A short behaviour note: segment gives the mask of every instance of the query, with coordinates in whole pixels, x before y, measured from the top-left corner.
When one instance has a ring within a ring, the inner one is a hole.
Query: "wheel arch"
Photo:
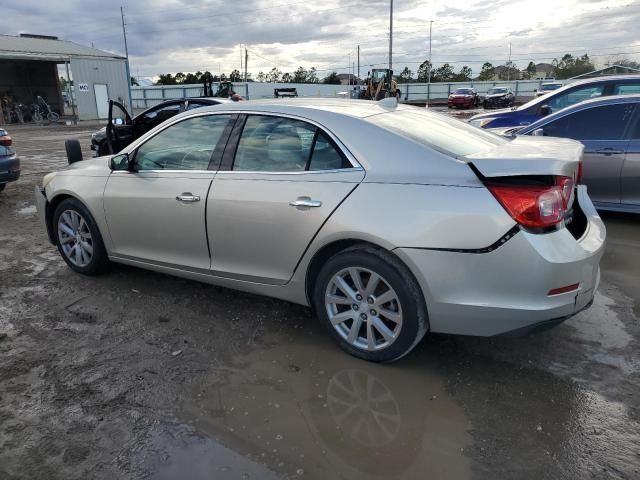
[[[306,268],[305,283],[305,294],[308,302],[312,309],[314,304],[313,299],[313,292],[317,276],[323,264],[333,256],[340,252],[351,249],[358,248],[372,248],[383,252],[405,268],[408,273],[420,288],[421,292],[423,305],[426,310],[428,319],[428,311],[427,292],[424,291],[425,286],[414,270],[415,265],[410,265],[402,258],[395,253],[394,249],[385,248],[384,246],[371,240],[364,240],[360,238],[343,238],[333,240],[318,248],[311,258]]]
[[[45,223],[50,242],[55,244],[55,232],[53,224],[53,216],[56,209],[60,203],[67,199],[71,198],[80,202],[96,220],[96,216],[89,205],[78,196],[66,191],[55,194],[51,199],[47,201],[45,209]],[[104,238],[103,232],[101,232],[99,226],[96,221],[96,225],[101,235]]]

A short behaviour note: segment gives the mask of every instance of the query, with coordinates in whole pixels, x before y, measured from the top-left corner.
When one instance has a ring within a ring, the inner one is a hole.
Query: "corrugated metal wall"
[[[106,84],[109,98],[118,101],[131,110],[129,103],[127,77],[125,60],[109,59],[102,60],[74,58],[70,63],[73,80],[79,120],[98,120],[98,113],[94,89],[94,84]],[[81,91],[80,85],[85,84],[89,87],[87,91]]]

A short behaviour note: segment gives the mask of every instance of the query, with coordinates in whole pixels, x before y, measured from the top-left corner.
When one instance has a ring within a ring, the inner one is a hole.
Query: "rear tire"
[[[100,232],[94,219],[88,209],[78,200],[74,198],[66,198],[56,208],[52,220],[52,228],[55,242],[62,257],[73,271],[87,275],[96,275],[109,270],[110,264]]]
[[[391,362],[399,359],[411,351],[426,333],[428,324],[427,312],[421,289],[411,273],[395,256],[383,250],[361,245],[342,251],[330,258],[319,271],[313,288],[313,302],[317,316],[343,350],[356,357],[373,362]]]
[[[5,189],[6,185],[6,183],[2,183],[4,184],[0,184],[0,192],[1,192]]]

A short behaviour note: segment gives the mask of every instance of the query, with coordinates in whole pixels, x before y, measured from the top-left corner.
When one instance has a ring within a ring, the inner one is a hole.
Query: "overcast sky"
[[[119,5],[124,4],[132,75],[150,77],[166,72],[206,70],[227,73],[240,66],[241,45],[249,49],[249,72],[255,74],[275,67],[290,72],[300,66],[317,68],[321,77],[332,71],[349,72],[349,62],[357,62],[356,45],[361,45],[361,74],[365,76],[370,64],[384,66],[388,61],[389,0],[247,0],[240,2],[213,0],[145,0],[113,2],[106,0],[69,0],[46,2],[39,0],[3,0],[0,33],[17,34],[22,32],[48,34],[101,49],[120,53],[124,52]],[[508,60],[510,42],[513,60],[523,69],[529,61],[548,62],[566,52],[578,55],[588,52],[599,66],[613,57],[640,61],[640,0],[474,0],[458,1],[394,0],[393,66],[396,73],[406,66],[415,72],[427,56],[429,21],[433,20],[432,55],[434,67],[449,61],[457,70],[468,64],[476,75],[484,61],[501,64]]]

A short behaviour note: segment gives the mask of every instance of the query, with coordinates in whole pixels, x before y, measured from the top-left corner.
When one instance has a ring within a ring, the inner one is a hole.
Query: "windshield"
[[[453,94],[461,94],[468,95],[473,94],[473,91],[471,89],[463,88],[459,88],[454,91]]]
[[[453,156],[464,156],[488,151],[507,142],[507,139],[460,121],[437,113],[412,110],[399,110],[366,118],[370,122],[420,144],[435,149]]]
[[[507,93],[507,89],[505,88],[493,88],[488,91],[488,94],[498,94]]]

